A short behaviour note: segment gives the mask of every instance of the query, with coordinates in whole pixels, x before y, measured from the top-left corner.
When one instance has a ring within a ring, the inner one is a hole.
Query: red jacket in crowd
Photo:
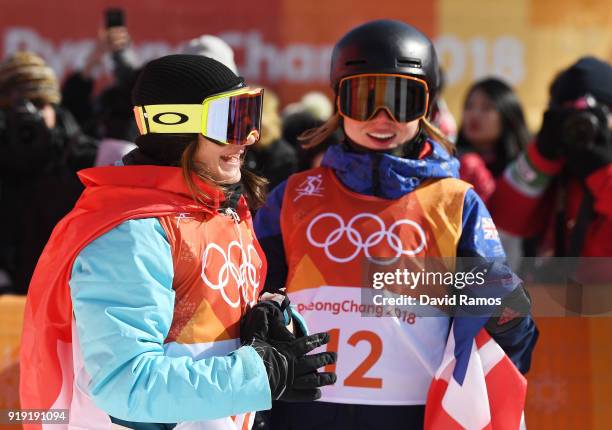
[[[539,153],[534,142],[525,152],[510,165],[499,179],[495,190],[489,201],[489,208],[498,227],[512,234],[523,237],[537,236],[541,238],[539,254],[552,255],[555,241],[556,214],[560,208],[565,208],[564,235],[567,250],[584,196],[584,187],[589,190],[593,197],[593,212],[587,227],[580,256],[589,257],[612,256],[612,164],[608,164],[587,176],[583,182],[568,176],[564,182],[560,174],[563,168],[563,162],[548,160]]]

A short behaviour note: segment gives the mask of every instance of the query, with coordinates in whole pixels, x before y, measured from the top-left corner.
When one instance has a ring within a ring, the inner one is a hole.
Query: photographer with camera
[[[544,114],[541,128],[535,140],[520,157],[507,168],[491,201],[491,209],[499,227],[507,232],[523,237],[537,236],[539,240],[538,254],[565,257],[588,256],[612,256],[612,190],[612,149],[610,108],[612,104],[612,65],[592,57],[584,57],[558,75],[551,85],[549,108]]]
[[[97,142],[82,134],[75,120],[69,113],[58,106],[60,99],[59,87],[54,73],[37,54],[29,52],[17,52],[0,63],[0,207],[0,221],[5,229],[0,237],[0,294],[8,292],[25,294],[34,266],[54,226],[73,206],[82,190],[82,186],[76,176],[76,171],[93,165],[97,149]]]

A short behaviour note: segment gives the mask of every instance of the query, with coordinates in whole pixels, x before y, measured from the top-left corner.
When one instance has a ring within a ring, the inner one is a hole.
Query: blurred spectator
[[[71,112],[81,127],[87,134],[99,137],[98,132],[98,124],[94,109],[93,94],[95,82],[94,73],[102,64],[105,56],[109,55],[112,61],[115,80],[115,84],[129,86],[135,79],[137,72],[137,60],[131,45],[129,34],[125,26],[101,29],[98,33],[98,37],[94,48],[86,59],[84,67],[68,76],[65,81],[62,90],[62,106]]]
[[[183,54],[198,55],[206,56],[222,63],[236,74],[239,75],[238,70],[234,60],[234,53],[231,47],[225,41],[218,37],[211,35],[203,35],[189,41],[182,47],[181,52]]]
[[[610,108],[612,104],[612,65],[592,57],[584,57],[558,75],[551,87],[549,108],[544,114],[541,128],[534,141],[506,170],[491,200],[492,211],[500,228],[519,236],[526,237],[537,234],[540,239],[539,255],[574,256],[612,256],[612,149]]]
[[[456,144],[459,158],[461,162],[460,173],[461,178],[472,184],[475,190],[486,203],[495,189],[495,178],[499,177],[507,165],[518,156],[528,143],[529,135],[522,108],[518,99],[512,88],[502,81],[495,78],[488,78],[477,82],[469,89],[464,106],[461,126]]]
[[[88,57],[83,68],[75,72],[67,78],[63,88],[63,105],[74,113],[81,125],[90,134],[100,138],[99,150],[95,161],[96,166],[110,165],[119,160],[136,146],[132,143],[138,135],[131,106],[131,89],[138,74],[135,55],[131,47],[130,36],[125,26],[115,26],[99,30],[96,46]],[[104,59],[108,54],[112,60],[115,82],[94,99],[93,94],[96,70],[101,67]]]
[[[309,130],[317,128],[324,124],[330,117],[333,113],[334,109],[332,104],[328,97],[319,92],[309,92],[303,96],[299,102],[294,103],[287,105],[283,111],[283,138],[296,150],[298,159],[298,171],[303,171],[319,166],[323,156],[328,147],[339,142],[340,138],[339,133],[334,133],[319,145],[312,148],[306,149],[302,147],[302,142],[299,137],[303,133]]]
[[[326,150],[332,145],[339,143],[341,138],[339,133],[333,134],[318,145],[307,149],[302,147],[301,142],[299,138],[301,134],[311,129],[315,129],[323,125],[326,122],[314,116],[311,112],[305,110],[303,111],[297,111],[286,116],[283,121],[283,138],[297,150],[298,164],[297,171],[303,171],[320,166],[321,161]]]
[[[300,112],[308,112],[316,119],[324,122],[328,120],[334,111],[334,107],[332,103],[326,95],[320,92],[313,91],[305,94],[299,102],[289,104],[284,109],[282,115],[283,119],[292,114]]]
[[[297,157],[296,150],[282,138],[281,127],[281,120],[279,114],[279,99],[271,90],[265,89],[262,119],[262,134],[261,139],[246,152],[244,165],[250,170],[261,176],[265,177],[269,182],[269,189],[273,188],[292,174],[296,172],[297,166]]]
[[[99,132],[102,137],[96,159],[95,164],[97,166],[113,165],[117,161],[121,160],[127,153],[136,148],[136,145],[133,143],[138,135],[138,130],[134,118],[131,101],[131,91],[132,87],[131,82],[126,82],[122,84],[115,85],[104,90],[96,100],[95,108],[96,118],[99,125]]]
[[[474,185],[474,189],[486,204],[495,190],[497,180],[505,168],[527,146],[529,135],[522,108],[518,98],[510,86],[496,78],[487,78],[475,83],[469,90],[465,100],[461,127],[456,144],[460,161],[460,178]],[[509,265],[515,270],[519,270],[522,256],[533,254],[532,242],[500,230],[500,239],[504,247]]]
[[[284,116],[283,115],[282,128],[282,133],[283,139],[297,150],[302,146],[298,138],[304,131],[318,127],[324,123],[324,121],[314,116],[311,112],[300,110],[295,110],[295,111]]]
[[[0,238],[0,277],[4,282],[0,289],[6,292],[26,293],[29,281],[36,262],[55,224],[72,208],[83,188],[76,175],[76,171],[93,165],[97,147],[96,141],[83,135],[71,114],[58,106],[60,99],[59,87],[54,73],[37,54],[29,52],[17,52],[0,63],[0,208],[0,220],[5,228]]]

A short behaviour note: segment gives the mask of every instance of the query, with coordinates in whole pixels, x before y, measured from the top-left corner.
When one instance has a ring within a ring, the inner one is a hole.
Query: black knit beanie
[[[558,75],[551,86],[550,93],[552,105],[560,105],[566,102],[573,101],[588,94],[592,95],[596,99],[600,102],[612,106],[612,66],[605,62],[594,57],[583,57],[567,69]]]
[[[161,57],[151,61],[144,67],[135,84],[132,93],[132,103],[136,106],[159,104],[200,104],[206,97],[239,87],[244,86],[244,79],[235,75],[232,71],[221,63],[210,58],[198,55],[190,55],[178,54]],[[138,137],[135,143],[143,153],[164,165],[179,165],[182,153],[191,139],[184,139],[190,135],[156,134],[152,133]]]

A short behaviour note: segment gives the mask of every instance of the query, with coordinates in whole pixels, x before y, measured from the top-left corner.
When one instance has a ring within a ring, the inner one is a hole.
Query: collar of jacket
[[[332,169],[343,184],[353,191],[365,195],[371,195],[388,199],[396,199],[417,188],[424,180],[437,178],[458,177],[459,162],[456,158],[448,154],[442,146],[429,138],[426,143],[432,147],[430,154],[422,159],[411,159],[399,157],[391,154],[376,152],[355,152],[340,144],[332,146],[327,150],[321,164]]]
[[[184,181],[182,169],[178,167],[143,165],[131,165],[129,166],[113,166],[92,168],[81,170],[78,174],[81,181],[87,188],[102,187],[116,187],[119,194],[122,188],[139,188],[145,190],[154,190],[162,194],[166,194],[169,201],[178,199],[182,201],[191,200],[194,209],[211,213],[215,213],[220,209],[228,206],[235,208],[241,218],[247,214],[248,210],[245,199],[241,195],[241,187],[235,190],[238,198],[236,202],[226,202],[226,196],[221,188],[210,185],[194,175],[193,180],[197,187],[209,196],[209,200],[206,205],[196,204],[191,192]]]

